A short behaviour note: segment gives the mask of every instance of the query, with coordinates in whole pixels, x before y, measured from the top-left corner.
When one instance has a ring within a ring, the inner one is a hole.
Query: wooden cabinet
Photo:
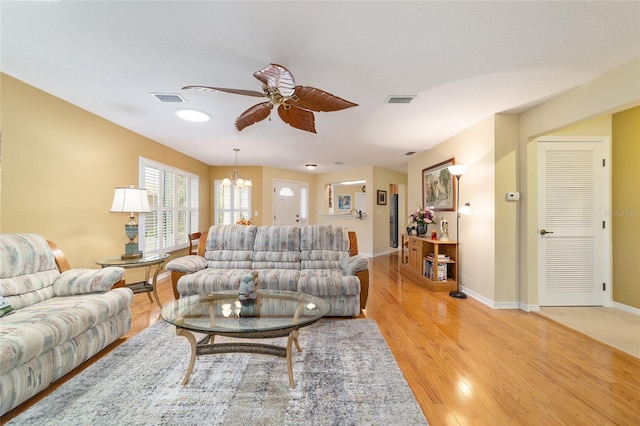
[[[432,291],[451,291],[456,290],[457,284],[457,243],[453,241],[446,241],[434,240],[424,237],[412,236],[404,234],[401,237],[401,246],[400,267],[410,272],[414,273],[419,281]]]

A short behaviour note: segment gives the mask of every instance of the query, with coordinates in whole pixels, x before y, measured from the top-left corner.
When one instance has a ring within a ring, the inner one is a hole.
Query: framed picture
[[[352,209],[351,200],[351,195],[338,195],[338,210],[350,210]]]
[[[457,187],[455,177],[449,173],[448,167],[454,164],[456,159],[452,158],[448,160],[422,170],[422,180],[423,206],[432,208],[436,211],[456,211],[456,193]]]
[[[377,190],[377,205],[386,205],[387,203],[387,192],[383,190]]]

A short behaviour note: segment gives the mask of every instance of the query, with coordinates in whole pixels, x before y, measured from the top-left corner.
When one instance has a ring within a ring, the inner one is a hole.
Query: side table
[[[120,257],[99,259],[95,263],[103,267],[116,266],[126,269],[141,268],[146,267],[145,281],[128,285],[125,286],[132,289],[134,293],[147,292],[150,301],[153,302],[150,294],[152,291],[159,308],[163,307],[159,299],[156,288],[157,282],[157,277],[162,268],[163,263],[171,256],[168,254],[148,254],[136,259],[121,259]],[[157,266],[153,275],[153,283],[151,284],[149,279],[151,267],[155,265]]]

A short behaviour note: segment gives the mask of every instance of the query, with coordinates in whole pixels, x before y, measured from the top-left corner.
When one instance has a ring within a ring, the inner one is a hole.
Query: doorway
[[[306,183],[278,180],[274,180],[274,190],[273,207],[274,211],[273,224],[290,226],[293,225],[302,226],[308,224],[308,186]]]
[[[538,251],[538,289],[540,306],[605,306],[611,298],[609,265],[610,241],[605,215],[609,207],[608,189],[608,137],[589,138],[577,137],[569,138],[550,137],[538,139],[538,224],[537,229]]]

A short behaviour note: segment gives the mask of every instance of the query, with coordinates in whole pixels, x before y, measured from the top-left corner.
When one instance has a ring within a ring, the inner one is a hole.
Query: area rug
[[[426,420],[374,320],[324,320],[301,330],[299,339],[303,352],[293,351],[295,390],[289,387],[285,358],[254,354],[234,354],[206,355],[198,357],[188,385],[181,385],[188,363],[190,348],[186,339],[175,335],[175,328],[161,320],[118,347],[109,354],[57,389],[50,395],[8,423],[14,425],[204,425],[427,425]],[[286,344],[286,339],[271,339],[278,344]]]

